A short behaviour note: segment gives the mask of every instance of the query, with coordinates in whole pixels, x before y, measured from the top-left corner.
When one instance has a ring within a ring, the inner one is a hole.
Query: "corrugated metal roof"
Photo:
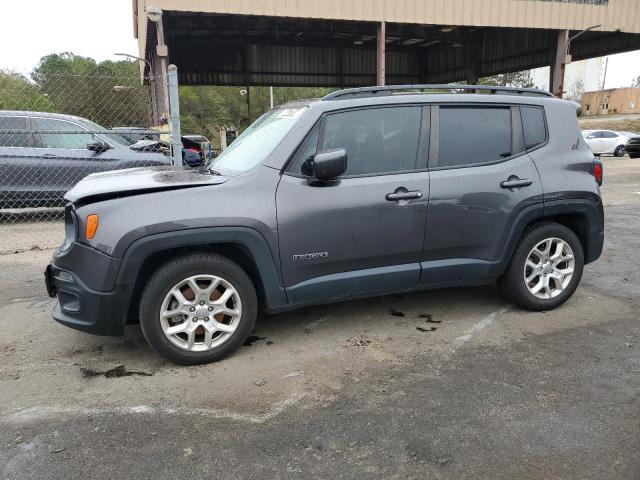
[[[160,6],[165,12],[163,19],[171,62],[178,66],[182,84],[341,86],[374,85],[376,70],[376,21],[384,19],[387,23],[387,83],[449,82],[465,79],[468,65],[476,62],[478,75],[483,76],[549,65],[554,57],[557,29],[581,30],[599,24],[603,26],[581,36],[572,43],[571,54],[577,60],[640,48],[640,34],[623,31],[640,32],[640,0],[510,0],[250,0],[133,0],[138,8],[138,31],[141,56],[149,56],[145,43],[155,44],[155,29],[149,29],[143,14],[146,3]],[[579,2],[602,2],[606,5],[579,5]]]
[[[138,0],[140,12],[144,11],[144,6],[153,4],[165,10],[287,17],[408,23],[468,26],[483,26],[581,30],[600,24],[599,31],[616,31],[640,33],[640,2],[636,0],[443,0]]]

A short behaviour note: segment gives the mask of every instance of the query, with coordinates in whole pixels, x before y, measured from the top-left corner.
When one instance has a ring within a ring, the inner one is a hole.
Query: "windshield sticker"
[[[286,108],[279,112],[276,118],[281,119],[287,118],[288,119],[292,119],[297,117],[301,115],[302,113],[306,108],[304,107],[300,107],[298,108]]]

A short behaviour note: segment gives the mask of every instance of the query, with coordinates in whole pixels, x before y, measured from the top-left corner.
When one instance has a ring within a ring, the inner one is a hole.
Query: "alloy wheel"
[[[529,292],[538,299],[552,299],[561,294],[569,285],[573,276],[575,264],[574,254],[568,243],[561,239],[553,237],[545,239],[538,243],[530,252],[525,263],[524,272],[524,281]]]
[[[205,352],[213,349],[225,343],[234,333],[240,322],[242,311],[240,296],[232,284],[224,279],[213,275],[196,275],[185,279],[174,285],[165,296],[161,306],[159,318],[163,332],[168,340],[173,344],[182,349],[194,352]]]

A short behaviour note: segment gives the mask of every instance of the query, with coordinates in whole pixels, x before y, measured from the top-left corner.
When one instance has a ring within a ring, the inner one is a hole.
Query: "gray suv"
[[[414,290],[497,283],[510,301],[529,310],[550,310],[562,304],[573,294],[582,276],[583,266],[601,256],[604,233],[603,209],[598,182],[603,172],[580,133],[575,105],[538,90],[489,89],[493,94],[459,94],[455,91],[488,87],[447,86],[451,94],[425,94],[402,87],[378,87],[339,91],[320,100],[288,104],[264,114],[203,172],[175,171],[165,168],[96,174],[81,181],[66,196],[66,238],[46,272],[48,291],[58,297],[53,319],[78,330],[101,335],[122,335],[126,323],[139,322],[150,346],[170,360],[184,364],[207,363],[227,356],[245,342],[259,313],[274,313],[303,306]]]
[[[53,113],[0,110],[0,208],[43,207],[64,206],[64,193],[88,174],[105,171],[137,167],[170,165],[170,159],[161,153],[146,151],[146,144],[133,142],[123,136],[81,117]]]

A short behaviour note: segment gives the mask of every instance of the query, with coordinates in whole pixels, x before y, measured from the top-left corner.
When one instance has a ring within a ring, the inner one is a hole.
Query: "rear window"
[[[0,146],[9,147],[33,147],[32,134],[28,131],[27,117],[0,117]]]
[[[512,156],[512,138],[511,109],[507,107],[475,107],[441,106],[439,117],[439,153],[436,167],[451,167],[490,163]]]
[[[526,149],[534,148],[546,142],[546,127],[543,108],[534,107],[521,107],[521,111],[525,143]]]

